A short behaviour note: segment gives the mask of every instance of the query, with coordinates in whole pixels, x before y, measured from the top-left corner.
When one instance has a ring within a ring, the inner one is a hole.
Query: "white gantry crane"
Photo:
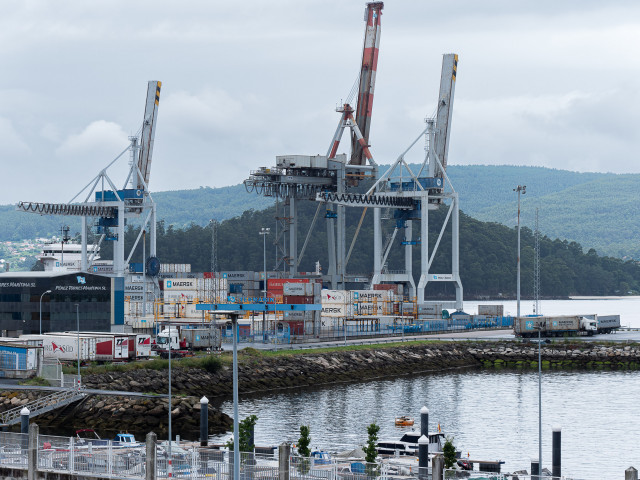
[[[458,58],[457,54],[444,54],[440,88],[435,118],[429,118],[425,129],[366,193],[362,194],[324,191],[317,194],[317,201],[342,206],[374,208],[374,263],[372,285],[385,282],[408,284],[413,296],[417,296],[418,305],[425,305],[425,289],[429,282],[453,282],[456,292],[455,309],[463,309],[463,290],[459,272],[459,207],[458,196],[446,173],[448,150]],[[449,221],[452,225],[451,272],[432,272],[431,267]],[[433,249],[429,252],[429,211],[437,208],[450,201],[448,211]],[[413,172],[403,157],[423,136],[427,135],[427,149],[424,161],[417,172]],[[405,269],[393,271],[388,269],[387,260],[392,247],[399,244],[405,248]],[[420,245],[421,267],[419,282],[416,290],[412,269],[412,245]],[[391,219],[396,223],[387,242],[383,246],[383,222],[382,209],[392,210]],[[412,224],[415,220],[420,222],[420,236],[418,240],[413,240]]]
[[[130,145],[122,152],[67,203],[18,202],[17,209],[21,211],[43,215],[80,216],[82,223],[82,257],[81,270],[87,272],[105,273],[118,277],[124,277],[133,254],[144,232],[148,229],[150,233],[150,256],[147,262],[147,271],[153,275],[160,268],[156,256],[156,207],[149,190],[149,181],[155,131],[161,86],[160,81],[149,81],[143,123],[139,131],[139,136],[130,137]],[[92,251],[97,252],[104,241],[113,241],[113,268],[92,266],[93,256],[87,257],[87,225],[93,225],[97,234],[96,247]],[[131,153],[130,169],[122,188],[118,188],[106,171],[127,152]],[[129,253],[125,256],[125,225],[142,220],[140,232]],[[83,197],[83,201],[76,200]]]

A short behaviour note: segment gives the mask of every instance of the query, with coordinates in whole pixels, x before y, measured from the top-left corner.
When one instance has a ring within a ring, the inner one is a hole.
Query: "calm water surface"
[[[240,397],[239,418],[257,414],[256,439],[257,444],[277,444],[283,441],[297,442],[300,424],[311,426],[312,446],[336,451],[362,445],[366,442],[366,427],[374,421],[381,427],[380,438],[399,439],[403,430],[394,426],[394,415],[409,414],[418,419],[420,409],[424,404],[430,409],[430,424],[436,428],[439,422],[445,434],[453,436],[455,445],[473,459],[506,461],[502,471],[529,470],[530,459],[538,456],[538,377],[535,371],[461,371],[340,385],[308,390],[290,390],[264,396]],[[544,371],[542,377],[543,467],[550,467],[552,427],[562,426],[563,450],[563,474],[586,480],[623,478],[625,469],[632,465],[640,469],[640,372]],[[640,328],[640,296],[621,298],[541,301],[541,312],[548,315],[585,313],[620,314],[623,325]],[[476,314],[478,303],[505,304],[505,313],[516,314],[516,301],[493,300],[482,302],[465,302],[465,311]],[[532,314],[532,301],[521,301],[521,314]],[[230,415],[234,412],[232,402],[224,402],[221,409]]]
[[[399,439],[403,430],[394,426],[394,415],[411,414],[418,419],[421,406],[426,405],[430,411],[430,424],[436,428],[439,422],[445,434],[453,436],[455,445],[473,459],[506,461],[502,471],[529,470],[530,459],[538,456],[538,371],[512,372],[477,372],[473,371],[410,377],[336,386],[313,390],[296,390],[252,398],[240,398],[239,417],[243,418],[251,414],[257,414],[256,444],[271,445],[287,441],[295,443],[299,436],[299,425],[306,424],[311,426],[312,446],[336,451],[366,444],[366,427],[375,421],[381,428],[380,438]],[[550,468],[552,427],[562,426],[563,474],[583,479],[623,478],[625,469],[632,465],[640,469],[640,416],[636,410],[640,396],[640,372],[543,372],[542,390],[543,398],[543,465]],[[232,402],[224,402],[222,410],[232,415]]]

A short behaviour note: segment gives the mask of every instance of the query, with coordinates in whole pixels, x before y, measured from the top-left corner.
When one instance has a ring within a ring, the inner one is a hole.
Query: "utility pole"
[[[513,191],[517,192],[518,196],[517,223],[517,317],[520,317],[520,200],[521,194],[526,194],[526,185],[523,186],[519,185]]]
[[[540,241],[539,218],[539,213],[538,208],[536,208],[534,242],[534,314],[540,315],[540,252]]]

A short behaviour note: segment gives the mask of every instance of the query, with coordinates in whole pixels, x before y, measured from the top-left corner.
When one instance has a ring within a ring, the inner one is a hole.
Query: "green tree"
[[[253,436],[254,428],[258,418],[256,415],[251,415],[243,419],[239,424],[239,448],[240,452],[254,452]],[[233,451],[234,447],[234,442],[232,438],[226,443],[229,450]]]
[[[365,461],[369,463],[374,463],[377,457],[377,450],[376,446],[378,438],[380,427],[374,423],[372,423],[367,427],[368,439],[366,446],[363,449],[365,453]]]
[[[299,455],[305,457],[309,457],[311,453],[309,448],[310,442],[310,427],[303,424],[300,428],[300,436],[298,441],[297,448]]]
[[[456,452],[455,447],[453,443],[453,437],[447,437],[445,443],[443,447],[443,452],[444,458],[445,468],[449,469],[453,467],[456,463]]]

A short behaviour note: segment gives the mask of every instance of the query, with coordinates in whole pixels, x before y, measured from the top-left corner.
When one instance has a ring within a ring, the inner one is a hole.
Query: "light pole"
[[[538,425],[539,429],[538,448],[539,452],[538,463],[538,471],[540,476],[537,478],[541,478],[542,470],[542,423],[541,419],[542,417],[541,410],[542,406],[541,397],[541,337],[542,325],[538,324],[536,328],[538,331],[538,394],[539,412]]]
[[[77,382],[77,387],[79,390],[80,386],[80,333],[79,310],[79,304],[75,304],[76,308],[77,324],[77,348],[78,352],[77,361],[78,365],[77,370],[77,377],[78,375]]]
[[[263,312],[263,322],[262,326],[263,334],[263,342],[266,343],[266,314],[267,292],[267,281],[266,258],[266,236],[270,234],[270,228],[263,227],[259,233],[263,238],[263,263],[264,279],[263,302],[265,305],[265,309]],[[277,331],[276,334],[277,337]]]
[[[518,187],[512,190],[518,193],[518,201],[517,224],[517,317],[520,317],[520,195],[526,193],[526,185],[522,186],[518,184]]]
[[[169,337],[168,354],[168,400],[169,404],[168,405],[168,458],[167,473],[168,477],[172,477],[172,451],[171,447],[172,443],[172,395],[171,388],[172,384],[171,365],[171,356],[172,340],[171,321],[169,315],[168,324]]]
[[[45,294],[50,294],[51,292],[51,290],[46,290],[48,291],[43,292],[41,296],[40,297],[40,303],[39,301],[40,307],[40,323],[39,330],[40,336],[42,333],[42,299]]]
[[[238,398],[238,370],[237,347],[238,314],[234,312],[230,314],[232,322],[233,334],[233,405],[234,415],[233,419],[234,441],[234,448],[233,457],[234,461],[233,470],[233,480],[240,480],[240,464],[239,441],[239,431],[238,408],[239,399]]]

